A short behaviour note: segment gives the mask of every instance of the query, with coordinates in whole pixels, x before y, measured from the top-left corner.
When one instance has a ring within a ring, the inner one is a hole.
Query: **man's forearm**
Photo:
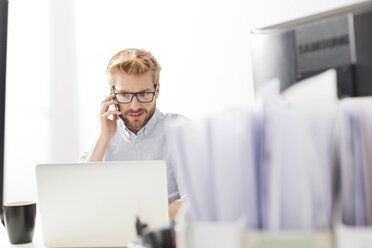
[[[103,161],[103,158],[108,144],[110,139],[99,137],[101,138],[98,138],[92,150],[85,161],[83,162],[92,162]]]
[[[168,209],[169,217],[170,220],[174,220],[182,203],[183,199],[179,199],[175,201],[168,205]]]

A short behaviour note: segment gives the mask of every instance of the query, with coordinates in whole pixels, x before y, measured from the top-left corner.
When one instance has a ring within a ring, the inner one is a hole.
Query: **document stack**
[[[262,220],[263,228],[269,230],[308,230],[327,229],[331,227],[331,215],[333,203],[335,157],[334,156],[334,131],[336,120],[337,107],[336,84],[336,75],[332,70],[311,79],[306,80],[290,88],[275,99],[266,102],[264,111],[265,119],[265,158],[261,165],[262,169],[261,182],[266,189],[265,193],[260,195],[263,202]]]
[[[357,98],[344,99],[340,104],[339,117],[339,158],[341,170],[341,220],[337,229],[337,239],[339,244],[339,248],[354,247],[369,247],[372,243],[372,146],[372,97],[361,97]]]
[[[272,244],[264,247],[289,246],[294,245],[310,247],[344,247],[347,242],[338,237],[334,244],[333,231],[341,225],[372,226],[372,152],[372,115],[372,98],[337,100],[336,71],[330,70],[292,86],[280,94],[278,82],[274,80],[265,86],[257,100],[257,107],[250,109],[229,111],[217,116],[210,116],[201,120],[178,123],[170,128],[169,137],[175,157],[181,190],[185,194],[189,207],[186,217],[190,234],[184,236],[189,245],[181,244],[180,248],[197,247],[201,243],[208,247],[203,236],[220,244],[213,243],[212,247],[222,247],[233,243],[233,234],[245,230],[245,239],[241,239],[234,247],[260,247],[266,244]],[[224,234],[229,240],[226,244],[220,232],[224,222]],[[339,191],[342,204],[339,206]],[[337,235],[344,233],[342,229]]]
[[[340,130],[339,134],[341,174],[342,204],[342,220],[345,225],[358,226],[372,226],[372,133],[372,98],[366,97],[362,98],[345,99],[340,105]]]
[[[259,152],[255,142],[260,133],[262,125],[259,124],[260,116],[256,116],[254,112],[234,110],[224,115],[211,117],[197,121],[189,121],[172,127],[169,135],[175,155],[175,162],[178,166],[177,173],[180,177],[180,186],[190,203],[190,214],[193,220],[198,221],[227,222],[242,220],[247,228],[258,228],[258,214],[257,167],[256,163],[259,158]]]

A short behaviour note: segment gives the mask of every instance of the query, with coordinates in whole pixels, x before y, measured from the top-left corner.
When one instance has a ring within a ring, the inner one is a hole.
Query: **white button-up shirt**
[[[117,129],[110,141],[106,150],[103,161],[117,161],[140,160],[164,160],[167,166],[168,194],[168,202],[170,203],[181,197],[180,196],[177,181],[175,166],[172,161],[168,142],[166,136],[166,127],[169,122],[180,119],[185,119],[181,115],[173,114],[163,114],[157,109],[146,125],[136,134],[127,129],[124,122],[119,118],[117,121]],[[86,159],[91,151],[85,151],[80,158],[81,161]]]

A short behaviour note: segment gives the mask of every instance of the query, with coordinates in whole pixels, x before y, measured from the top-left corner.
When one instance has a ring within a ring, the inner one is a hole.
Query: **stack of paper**
[[[244,221],[247,227],[254,228],[258,226],[258,210],[257,182],[256,159],[258,150],[255,140],[263,138],[258,136],[263,125],[258,124],[260,116],[251,111],[239,110],[232,110],[220,116],[213,116],[197,121],[191,121],[170,127],[169,136],[175,157],[180,183],[191,204],[191,214],[194,220],[201,221]]]
[[[265,107],[265,159],[262,164],[265,174],[260,178],[267,189],[266,195],[261,195],[263,199],[263,228],[271,230],[308,230],[329,228],[331,224],[331,217],[333,200],[334,166],[334,132],[337,109],[336,82],[336,75],[334,71],[328,71],[317,76],[299,83],[290,88],[280,96],[266,100]]]
[[[342,212],[343,222],[348,225],[364,226],[368,225],[372,225],[372,138],[372,97],[365,97],[363,98],[352,98],[343,100],[340,105],[339,124],[339,138],[341,173],[341,186]]]
[[[169,137],[182,190],[189,199],[192,219],[196,221],[235,221],[241,219],[245,220],[246,227],[274,230],[299,230],[324,229],[330,227],[334,195],[334,132],[337,111],[336,78],[336,71],[328,71],[320,75],[304,81],[290,88],[280,95],[274,82],[272,88],[266,89],[261,102],[257,109],[226,112],[217,116],[211,116],[201,120],[174,125],[169,132]]]

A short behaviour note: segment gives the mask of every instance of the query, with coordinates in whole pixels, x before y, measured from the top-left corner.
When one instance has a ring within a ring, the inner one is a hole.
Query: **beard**
[[[135,111],[131,110],[126,111],[125,113],[121,115],[121,119],[123,120],[125,124],[128,129],[136,134],[144,127],[153,115],[155,111],[156,107],[156,104],[154,104],[154,106],[149,110],[142,108],[139,109]],[[142,115],[141,118],[133,120],[132,118],[128,117],[131,114],[139,114],[137,113],[142,113],[143,117]]]

